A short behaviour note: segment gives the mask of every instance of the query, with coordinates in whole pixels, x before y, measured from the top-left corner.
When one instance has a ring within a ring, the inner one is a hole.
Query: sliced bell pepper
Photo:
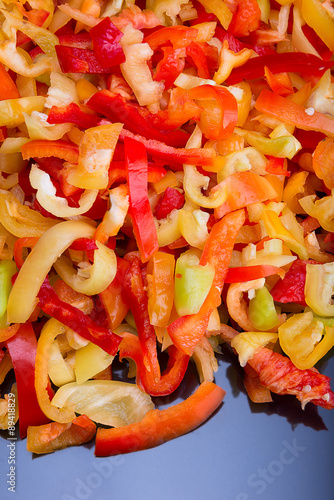
[[[263,88],[255,104],[255,108],[259,111],[274,117],[290,125],[294,125],[299,128],[306,130],[313,130],[324,133],[330,137],[334,137],[334,119],[316,111],[312,108],[309,115],[307,109],[303,106],[293,102],[292,100],[282,97]]]
[[[200,117],[199,126],[206,137],[214,140],[221,139],[230,135],[233,131],[237,123],[238,117],[238,111],[237,102],[233,94],[223,87],[207,85],[201,85],[201,86],[190,89],[189,94],[190,98],[200,101],[200,105],[204,108]]]
[[[148,261],[151,257],[159,248],[154,220],[148,199],[147,182],[147,171],[148,167],[147,162],[146,150],[143,144],[131,138],[126,137],[124,141],[126,170],[129,189],[129,199],[130,203],[129,212],[132,220],[134,233],[136,238],[141,257],[143,262]]]
[[[152,157],[160,159],[167,162],[167,164],[181,164],[183,163],[193,165],[208,166],[212,166],[216,157],[216,152],[210,148],[192,148],[188,149],[184,148],[176,148],[165,144],[159,141],[151,139],[146,139],[142,136],[133,134],[126,129],[122,129],[120,136],[120,140],[124,142],[127,137],[133,139],[143,144],[148,154],[152,155]]]
[[[268,83],[272,91],[284,97],[291,94],[294,92],[291,80],[288,73],[278,73],[274,76],[268,67],[265,67],[265,76]]]
[[[261,11],[258,4],[257,0],[238,0],[233,4],[236,5],[236,10],[233,15],[231,22],[228,28],[229,33],[233,34],[236,37],[243,37],[247,36],[252,32],[259,28],[261,20]]]
[[[223,2],[219,0],[199,0],[199,1],[207,11],[216,15],[224,29],[227,30],[231,22],[233,16],[232,13],[228,7],[227,3]]]
[[[266,170],[269,174],[280,175],[284,175],[285,177],[289,177],[291,173],[284,168],[285,160],[285,158],[278,158],[273,156],[269,156],[267,164],[265,168]]]
[[[21,150],[23,159],[29,159],[33,157],[49,157],[54,156],[65,160],[70,163],[78,163],[79,152],[78,148],[75,144],[62,140],[53,141],[43,140],[34,140],[28,142],[21,147]]]
[[[169,90],[173,85],[174,82],[183,70],[185,65],[185,53],[184,49],[174,49],[171,47],[162,47],[163,54],[163,58],[157,65],[156,70],[154,74],[154,81],[164,81],[165,90]]]
[[[152,50],[154,51],[163,46],[167,45],[172,44],[174,49],[181,48],[188,46],[191,42],[196,40],[198,33],[197,29],[185,26],[174,26],[170,27],[164,27],[157,30],[152,33],[143,39],[144,43],[148,43]]]
[[[95,454],[97,456],[107,456],[136,451],[151,448],[159,445],[169,440],[182,435],[192,430],[197,427],[207,419],[220,405],[225,395],[225,391],[218,386],[211,382],[203,382],[194,394],[181,403],[170,407],[164,410],[153,410],[149,411],[142,421],[125,427],[110,429],[104,429],[100,428],[97,432]]]
[[[38,304],[45,313],[48,314],[75,331],[84,338],[99,346],[109,354],[115,355],[122,339],[109,330],[96,324],[91,318],[75,307],[59,299],[59,298],[50,284],[47,277],[42,285],[38,294],[39,303]]]
[[[264,286],[256,290],[255,291],[255,296],[249,302],[249,313],[248,311],[249,318],[253,326],[259,331],[264,332],[272,329],[278,326],[279,322],[277,313],[272,296],[267,288]]]
[[[206,243],[200,262],[201,265],[212,264],[215,270],[215,276],[210,290],[199,312],[195,314],[181,317],[174,321],[168,328],[168,332],[175,345],[184,353],[191,355],[199,341],[205,333],[211,313],[221,302],[221,295],[233,248],[236,237],[245,220],[245,212],[242,210],[228,214],[213,226]]]
[[[154,254],[148,263],[147,270],[147,279],[148,287],[147,291],[148,295],[148,311],[151,324],[158,327],[167,327],[173,306],[174,275],[175,261],[174,255],[159,251]]]
[[[327,188],[332,189],[334,188],[334,174],[332,166],[334,161],[334,140],[327,138],[318,143],[313,154],[313,159],[312,163],[314,171],[318,178],[323,179],[324,182]]]
[[[68,182],[68,170],[64,166],[64,160],[56,157],[43,157],[39,158],[33,157],[34,161],[38,164],[39,168],[49,174],[51,178],[59,182],[62,191],[66,197],[70,197],[77,193],[82,193],[81,189],[73,185]]]
[[[236,283],[249,281],[254,280],[261,278],[270,276],[275,274],[279,274],[283,279],[285,272],[280,268],[275,266],[267,265],[257,265],[253,266],[249,266],[241,267],[229,268],[225,279],[225,283]]]
[[[254,50],[259,56],[268,55],[273,55],[277,52],[268,47],[260,45],[253,45],[246,43],[242,42],[236,38],[230,33],[224,29],[219,26],[216,27],[215,36],[222,42],[227,41],[229,49],[234,52],[239,52],[243,49],[246,48]]]
[[[195,104],[194,100],[190,98],[188,91],[182,88],[176,87],[171,90],[170,95],[170,99],[168,105],[167,112],[168,116],[167,120],[172,126],[179,127],[191,119],[198,121],[200,119],[200,115],[202,108],[196,104]]]
[[[124,98],[118,94],[114,94],[106,89],[95,93],[88,101],[87,105],[96,112],[102,114],[114,122],[119,121],[123,123],[125,128],[135,134],[139,134],[149,139],[153,139],[161,141],[170,146],[181,147],[185,145],[189,136],[185,132],[181,131],[162,132],[153,126],[153,114],[146,112],[147,118],[144,117],[136,106],[126,102]]]
[[[113,67],[109,67],[100,63],[96,57],[94,52],[88,49],[84,49],[62,45],[56,45],[55,48],[60,66],[63,73],[70,73],[109,74],[113,72]]]
[[[252,357],[248,362],[253,369],[258,373],[261,383],[273,392],[277,394],[294,394],[301,402],[303,407],[309,402],[327,409],[334,409],[334,394],[331,390],[329,377],[320,374],[317,370],[313,369],[300,370],[294,365],[290,359],[282,355],[267,348],[263,348]]]
[[[192,41],[186,48],[186,55],[188,60],[190,59],[193,63],[197,69],[197,74],[199,78],[208,79],[210,78],[210,74],[207,61],[205,54],[203,50],[199,44]]]
[[[75,418],[72,422],[66,423],[50,422],[52,423],[37,426],[33,425],[29,426],[27,436],[27,450],[33,453],[40,454],[49,453],[71,446],[79,445],[89,442],[94,436],[96,432],[96,426],[94,422],[85,415],[81,415]]]
[[[100,119],[94,114],[86,113],[75,103],[72,103],[65,107],[60,107],[54,106],[50,109],[47,121],[49,124],[72,123],[76,124],[83,128],[88,128],[95,127]]]
[[[183,194],[178,190],[173,188],[167,187],[166,191],[165,191],[163,196],[159,202],[155,211],[155,216],[158,220],[166,218],[169,213],[173,210],[182,208],[185,202],[185,198]]]
[[[283,279],[278,281],[271,290],[271,295],[275,301],[285,303],[294,303],[306,306],[304,289],[306,277],[306,264],[311,263],[315,264],[318,262],[310,260],[306,261],[297,259],[293,263]]]
[[[249,80],[260,78],[264,76],[265,67],[268,67],[273,74],[285,72],[296,72],[301,74],[301,76],[321,76],[326,70],[334,65],[334,61],[325,61],[314,55],[300,52],[291,52],[289,53],[284,53],[268,54],[253,58],[249,60],[242,66],[233,70],[230,76],[227,80],[227,85],[233,85],[240,82],[244,79]]]
[[[40,425],[45,424],[50,421],[44,414],[40,408],[37,399],[35,388],[35,360],[37,348],[37,340],[31,323],[26,323],[21,325],[15,336],[7,340],[6,347],[7,345],[14,369],[18,392],[19,418],[19,422],[20,438],[26,437],[28,427],[32,425]]]
[[[129,262],[118,257],[117,260],[117,272],[115,278],[105,290],[98,295],[106,311],[110,329],[113,330],[119,326],[125,317],[129,309],[122,296],[123,285],[126,271],[130,265]]]
[[[39,238],[37,237],[23,237],[17,239],[14,244],[14,258],[17,268],[21,268],[24,262],[23,256],[22,254],[23,248],[27,248],[25,247],[31,248],[36,244]]]
[[[2,63],[0,63],[0,100],[13,99],[17,99],[21,97],[16,85],[9,74],[6,70]]]
[[[334,51],[334,23],[328,12],[323,8],[322,3],[317,0],[302,0],[301,7],[301,12],[307,24],[312,27],[321,39],[327,46],[332,51]]]
[[[5,259],[0,261],[0,328],[5,328],[8,326],[7,321],[7,307],[9,295],[12,287],[12,277],[16,274],[17,270],[16,264],[13,260]]]
[[[92,39],[89,32],[82,32],[74,34],[72,32],[68,34],[60,34],[58,29],[57,34],[60,45],[79,48],[84,49],[92,49]]]
[[[94,52],[97,59],[100,64],[106,66],[114,66],[125,62],[125,55],[120,41],[124,34],[114,25],[109,17],[104,17],[99,23],[90,30],[90,35],[92,39]]]

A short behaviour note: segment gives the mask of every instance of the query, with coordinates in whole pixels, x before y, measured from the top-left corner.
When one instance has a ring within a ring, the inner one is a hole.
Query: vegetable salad
[[[202,424],[220,405],[226,392],[213,382],[223,343],[234,353],[244,371],[244,387],[253,403],[271,403],[273,394],[294,395],[304,408],[307,403],[334,409],[334,398],[329,379],[315,367],[334,345],[334,191],[334,82],[331,72],[334,62],[334,9],[330,0],[71,0],[54,4],[53,0],[0,0],[0,272],[2,287],[0,298],[0,384],[8,386],[6,375],[14,368],[15,382],[8,395],[3,389],[0,401],[0,429],[15,429],[9,399],[16,395],[15,419],[31,453],[46,453],[95,439],[95,455],[105,456],[145,449],[179,436]],[[163,410],[155,409],[154,397],[166,398],[180,386],[191,362],[198,371],[198,388],[187,400]],[[119,360],[129,367],[127,377],[121,381],[112,374]]]

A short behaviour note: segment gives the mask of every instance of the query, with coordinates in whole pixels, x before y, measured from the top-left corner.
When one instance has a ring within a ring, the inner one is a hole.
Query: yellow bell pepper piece
[[[226,31],[233,17],[232,13],[224,2],[223,0],[199,0],[200,2],[207,11],[216,15]]]
[[[307,264],[306,269],[305,292],[305,300],[307,304],[314,312],[320,316],[334,316],[334,305],[332,302],[332,297],[334,285],[334,263],[332,262],[321,265],[313,264]]]
[[[334,22],[333,20],[323,6],[321,1],[317,0],[302,0],[301,11],[304,19],[308,25],[312,27],[325,44],[329,47],[331,51],[334,51]]]

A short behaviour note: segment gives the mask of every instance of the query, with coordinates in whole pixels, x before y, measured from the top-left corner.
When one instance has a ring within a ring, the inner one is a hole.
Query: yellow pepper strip
[[[295,172],[288,180],[284,188],[283,195],[283,200],[292,211],[297,214],[305,213],[299,202],[300,198],[305,195],[305,183],[308,176],[310,172],[304,171]]]
[[[148,263],[147,269],[148,291],[148,310],[151,324],[158,327],[165,327],[168,325],[174,301],[174,280],[175,258],[173,255],[158,251],[151,258]]]
[[[72,217],[84,214],[92,207],[97,197],[98,193],[97,189],[86,189],[78,201],[79,207],[70,207],[66,198],[56,196],[56,189],[53,184],[49,175],[45,172],[38,168],[36,164],[32,165],[29,177],[30,182],[33,188],[37,189],[36,197],[38,201],[43,208],[57,217]]]
[[[242,66],[250,58],[253,53],[253,51],[249,49],[245,48],[240,51],[236,53],[230,50],[229,49],[228,41],[224,40],[222,48],[219,54],[219,58],[218,62],[219,66],[217,71],[215,73],[213,78],[216,83],[219,84],[223,83],[230,75],[233,69],[237,67]]]
[[[334,316],[334,305],[332,301],[332,297],[334,285],[334,262],[329,263],[316,265],[317,264],[307,264],[306,269],[305,292],[305,300],[307,304],[317,315],[326,317],[330,316]]]
[[[227,30],[231,22],[233,16],[227,5],[223,0],[198,0],[202,4],[206,11],[215,14],[219,20],[225,30]]]
[[[167,246],[171,244],[179,238],[181,237],[181,233],[179,228],[178,219],[179,210],[174,209],[167,217],[166,219],[162,219],[158,221],[155,219],[157,234],[158,241],[159,247]]]
[[[129,198],[127,185],[123,184],[109,191],[110,208],[104,215],[101,224],[97,227],[94,238],[103,243],[107,241],[109,237],[116,236],[123,225],[129,208]]]
[[[317,219],[321,225],[325,230],[330,232],[334,232],[334,193],[332,192],[331,196],[327,196],[320,199],[315,199],[318,197],[315,195],[310,195],[302,198],[298,201],[307,214]]]
[[[54,264],[55,269],[64,282],[68,284],[73,290],[86,295],[95,295],[104,291],[115,278],[117,267],[117,262],[115,252],[100,242],[96,241],[97,248],[94,252],[94,263],[88,267],[77,272],[73,267],[71,260],[65,256],[61,256]]]
[[[207,189],[209,184],[210,178],[198,172],[195,166],[191,165],[184,165],[184,173],[183,188],[188,198],[194,203],[202,207],[209,208],[217,208],[225,202],[227,197],[227,190],[224,185],[215,191],[210,193],[208,197],[202,194],[202,189]]]
[[[20,203],[18,199],[11,193],[2,191],[0,194],[0,222],[9,232],[17,237],[41,236],[45,231],[57,224],[59,221],[49,218],[43,216],[38,212]]]
[[[307,250],[303,242],[297,240],[284,226],[282,222],[276,213],[272,210],[264,210],[262,214],[262,218],[266,231],[271,238],[278,238],[284,241],[287,246],[294,252],[298,255],[300,259],[305,260],[308,258]]]
[[[297,368],[302,370],[312,368],[334,345],[334,328],[330,327],[325,327],[325,332],[323,322],[314,320],[312,312],[305,312],[307,313],[295,314],[291,317],[282,325],[278,328],[279,336],[279,341],[283,350],[290,358]]]
[[[10,39],[5,41],[0,44],[0,62],[9,67],[11,70],[20,75],[28,77],[37,77],[46,72],[51,70],[51,58],[45,55],[39,56],[33,63],[29,64],[29,54],[21,48],[16,46],[16,30],[12,27],[11,32],[12,35]]]
[[[77,92],[79,97],[79,100],[83,102],[83,101],[87,100],[94,94],[98,91],[97,87],[83,77],[79,80],[76,83]]]
[[[56,54],[55,49],[55,45],[59,45],[59,40],[57,36],[48,30],[42,27],[37,26],[29,21],[21,19],[15,16],[11,13],[5,10],[0,9],[1,12],[5,17],[10,26],[24,33],[38,45],[43,51],[47,56],[52,57]]]
[[[16,99],[9,99],[0,101],[0,126],[7,126],[13,128],[25,122],[24,113],[30,114],[33,110],[41,112],[44,110],[45,97],[39,96],[33,96],[31,97],[24,97]],[[0,53],[1,51],[1,44],[0,46]]]
[[[190,246],[203,250],[207,239],[208,235],[207,223],[209,219],[209,214],[199,209],[190,211],[192,210],[181,209],[179,212],[178,221],[179,227],[181,234],[185,239]]]
[[[304,19],[308,25],[312,27],[317,34],[322,40],[330,49],[332,51],[334,51],[334,24],[333,20],[323,6],[321,1],[317,0],[302,0],[301,11]]]
[[[278,338],[278,334],[269,332],[241,332],[232,339],[231,343],[231,347],[237,351],[239,358],[239,364],[243,367],[247,364],[248,360],[252,358],[255,353],[263,347],[272,342],[276,342]]]
[[[221,182],[234,173],[244,171],[251,171],[256,174],[261,175],[267,174],[266,173],[267,158],[259,151],[253,147],[247,147],[239,151],[237,151],[230,154],[218,157],[220,169],[217,173],[217,183]]]
[[[50,401],[47,389],[49,383],[48,368],[48,363],[51,346],[58,335],[65,333],[65,327],[59,322],[52,317],[45,325],[38,340],[35,365],[35,389],[39,405],[44,414],[53,421],[63,423],[67,423],[71,421],[75,418],[75,414],[73,410],[69,408],[58,408],[52,405]]]
[[[235,128],[235,132],[243,137],[248,144],[256,148],[265,155],[274,156],[280,158],[287,158],[291,159],[302,147],[298,140],[292,135],[287,135],[279,137],[272,138],[268,138],[259,132],[244,130],[240,128]]]
[[[251,290],[255,290],[259,289],[263,287],[265,283],[264,277],[259,279],[241,283],[233,283],[229,286],[226,298],[226,304],[230,317],[235,321],[236,321],[241,328],[246,331],[253,331],[254,327],[252,323],[249,318],[248,310],[248,306],[246,302],[243,297],[243,294]]]
[[[42,284],[46,276],[54,263],[63,252],[77,239],[83,237],[92,238],[94,234],[94,227],[85,222],[79,221],[65,221],[51,228],[41,236],[22,266],[9,296],[7,310],[7,321],[11,323],[23,323],[28,320],[38,301],[37,295]]]
[[[86,130],[79,147],[79,155],[78,166],[71,168],[68,172],[68,182],[73,185],[85,189],[107,189],[109,179],[108,172],[118,138],[123,125],[119,123],[114,124],[102,125],[95,127]]]

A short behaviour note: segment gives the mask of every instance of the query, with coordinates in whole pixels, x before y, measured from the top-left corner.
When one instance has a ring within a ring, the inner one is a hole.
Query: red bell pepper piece
[[[281,273],[282,271],[279,267],[270,265],[257,265],[253,266],[247,266],[243,267],[229,268],[225,279],[225,283],[237,283],[249,281]]]
[[[217,26],[215,33],[215,37],[216,37],[223,42],[227,40],[229,45],[229,49],[234,52],[240,52],[244,48],[252,49],[260,56],[272,54],[276,54],[277,52],[270,48],[265,46],[259,45],[254,45],[242,42],[236,38],[230,33],[225,30],[221,27]]]
[[[37,340],[31,323],[25,323],[20,326],[16,334],[8,340],[6,343],[12,362],[14,369],[17,386],[19,413],[19,422],[20,438],[26,437],[28,426],[45,424],[50,421],[44,414],[40,408],[37,399],[35,388],[35,362],[37,347]]]
[[[86,104],[96,112],[101,114],[114,122],[122,122],[124,127],[135,134],[139,134],[149,139],[153,139],[161,141],[168,145],[178,146],[177,147],[185,145],[189,137],[185,132],[180,131],[162,132],[153,126],[153,116],[150,112],[145,112],[146,118],[139,111],[139,107],[126,102],[124,98],[119,94],[115,94],[107,90],[102,90],[94,94]]]
[[[306,306],[304,289],[306,277],[306,264],[320,264],[313,260],[304,261],[298,259],[293,262],[283,279],[278,281],[271,290],[271,294],[274,300],[278,302],[287,303],[291,302],[305,306]]]
[[[27,248],[25,247],[31,248],[36,244],[39,238],[40,237],[21,237],[16,240],[14,244],[14,259],[16,264],[18,268],[21,268],[24,262],[24,260],[22,254],[23,248]]]
[[[113,71],[113,67],[100,64],[94,52],[88,49],[84,49],[62,45],[56,45],[55,48],[60,66],[63,73],[82,73],[99,74],[110,73]]]
[[[23,13],[23,14],[28,20],[29,21],[37,26],[42,27],[47,18],[51,15],[50,14],[49,12],[42,9],[31,9],[33,10],[21,12]],[[18,31],[17,34],[17,46],[18,46],[22,45],[32,40],[27,36],[27,35],[22,32]]]
[[[38,294],[39,303],[38,304],[45,313],[48,314],[75,331],[84,338],[99,346],[109,354],[116,355],[121,338],[109,330],[96,324],[91,318],[75,307],[59,299],[59,298],[50,284],[47,277],[42,285]]]
[[[212,166],[216,155],[215,151],[212,149],[199,148],[190,149],[176,148],[165,144],[159,141],[147,139],[139,135],[136,135],[125,129],[122,129],[120,133],[119,140],[124,141],[128,138],[133,139],[143,144],[148,154],[152,155],[152,157],[166,161],[166,164],[188,164],[206,166]]]
[[[125,148],[125,158],[127,178],[129,189],[129,199],[130,203],[129,212],[132,220],[134,232],[142,261],[145,262],[149,260],[153,253],[157,251],[159,247],[157,237],[156,229],[152,212],[149,204],[147,187],[148,177],[147,173],[148,169],[146,151],[145,147],[141,143],[127,137],[124,142]]]
[[[97,249],[98,249],[98,247],[94,239],[86,238],[79,238],[72,243],[69,248],[76,251],[93,251]]]
[[[114,66],[125,62],[125,55],[122,47],[120,41],[124,34],[114,25],[109,17],[106,17],[95,26],[91,28],[90,33],[92,39],[94,52],[99,64],[107,66]]]
[[[308,402],[321,406],[327,409],[334,409],[334,394],[331,390],[329,377],[322,375],[315,368],[302,370],[297,368],[288,357],[282,355],[267,348],[262,348],[248,361],[249,365],[258,373],[261,384],[277,394],[294,394],[301,402],[303,406]],[[310,387],[309,391],[302,390],[306,387]]]
[[[193,99],[191,99],[187,90],[177,87],[176,87],[171,90],[170,94],[170,98],[168,103],[167,114],[168,115],[167,122],[176,127],[180,127],[189,120],[192,119],[196,121],[200,120],[200,115],[203,109],[195,103]]]
[[[104,429],[100,428],[97,432],[96,441],[95,455],[100,456],[107,456],[136,451],[154,447],[174,438],[182,435],[194,429],[204,422],[220,405],[225,395],[225,391],[213,383],[209,382],[203,382],[193,395],[182,402],[163,410],[152,410],[146,414],[142,421],[120,428]]]
[[[183,48],[175,49],[169,46],[162,48],[163,54],[163,59],[157,64],[156,71],[153,77],[155,81],[163,81],[165,86],[165,91],[171,88],[174,82],[183,70],[185,65],[185,52]]]
[[[28,142],[21,147],[21,151],[23,159],[29,159],[33,157],[41,158],[44,157],[55,157],[63,159],[70,163],[78,163],[78,159],[79,153],[78,146],[70,142],[62,140],[51,141],[47,140],[37,139]]]
[[[305,112],[305,107],[294,102],[289,99],[280,96],[271,92],[263,88],[255,104],[257,110],[279,119],[284,122],[306,130],[313,130],[322,132],[334,138],[334,119],[326,115],[313,110],[313,114],[309,115]]]
[[[169,213],[173,210],[182,208],[184,204],[185,200],[184,195],[177,190],[173,188],[167,187],[167,188],[163,196],[159,202],[155,211],[155,215],[158,220],[166,218]]]
[[[124,181],[127,179],[126,175],[125,160],[116,160],[111,162],[109,170],[109,181],[108,186],[111,187],[115,182]],[[155,164],[151,162],[148,162],[148,183],[153,182],[151,183],[157,182],[161,179],[166,175],[166,170],[161,166]]]
[[[311,43],[312,45],[324,60],[330,60],[333,54],[333,53],[320,38],[317,34],[309,25],[305,24],[302,26],[302,30],[304,34]]]
[[[215,14],[209,13],[205,10],[204,6],[197,0],[192,0],[192,3],[197,12],[197,18],[189,21],[190,25],[198,24],[206,22],[218,22],[218,18]]]
[[[186,48],[187,59],[192,61],[197,69],[197,73],[199,78],[208,79],[210,78],[210,74],[205,54],[203,50],[199,44],[192,41]]]
[[[81,189],[70,184],[67,182],[68,173],[63,164],[65,160],[55,157],[46,157],[42,158],[34,158],[34,161],[38,164],[41,169],[49,174],[51,178],[57,180],[60,184],[63,194],[67,197],[71,196],[76,193],[82,193],[82,189]]]
[[[291,176],[289,171],[288,171],[283,167],[284,163],[284,158],[279,158],[271,156],[269,158],[268,156],[268,161],[265,168],[266,172],[276,175],[283,175],[287,177]]]
[[[326,138],[325,134],[311,130],[307,130],[297,129],[294,135],[295,135],[296,139],[300,142],[303,148],[311,149],[313,153],[313,150],[318,146],[319,142]]]
[[[143,39],[144,43],[148,43],[153,51],[157,50],[159,47],[168,45],[171,43],[174,49],[181,48],[188,46],[191,42],[196,40],[198,34],[198,30],[194,28],[183,26],[175,26],[171,27],[164,27],[160,29],[155,31]]]
[[[204,336],[212,311],[221,304],[221,295],[230,260],[236,237],[245,220],[245,215],[244,210],[240,210],[228,214],[213,226],[208,238],[200,261],[200,265],[213,264],[215,271],[215,276],[210,290],[199,312],[198,313],[181,317],[174,321],[168,328],[168,332],[175,346],[185,353],[191,356],[200,339]]]
[[[215,111],[215,116],[216,120],[211,118],[208,124],[204,125],[201,127],[204,134],[208,139],[221,139],[230,135],[233,131],[237,123],[238,117],[238,111],[237,102],[235,98],[228,90],[223,87],[207,85],[200,85],[189,90],[189,97],[196,100],[202,100],[213,99],[216,101],[219,112]],[[212,108],[209,108],[209,114],[212,114]],[[205,113],[205,105],[201,103]]]
[[[14,82],[9,74],[6,70],[2,63],[0,63],[0,100],[21,98],[19,97],[21,97],[15,83]]]
[[[76,34],[70,33],[72,34],[62,34],[58,35],[58,31],[57,34],[59,41],[60,45],[79,48],[84,49],[89,49],[91,50],[93,46],[92,43],[92,39],[89,33],[87,32],[81,32]]]
[[[259,28],[261,20],[261,12],[258,4],[256,0],[236,0],[236,10],[233,15],[231,22],[228,28],[228,32],[232,34],[236,37],[243,37],[247,36],[252,32]]]
[[[245,64],[238,68],[234,68],[226,82],[229,86],[240,82],[243,80],[250,80],[260,78],[264,76],[264,68],[268,67],[272,73],[293,72],[297,72],[301,74],[301,76],[321,76],[326,70],[334,65],[334,61],[324,61],[316,56],[301,52],[293,52],[289,53],[280,53],[265,55],[249,59]]]
[[[72,123],[76,124],[80,127],[85,129],[88,128],[95,127],[99,121],[97,115],[84,112],[76,103],[71,103],[67,106],[63,107],[52,106],[52,108],[50,109],[47,121],[51,124]]]
[[[111,330],[117,328],[121,323],[125,317],[129,309],[122,296],[124,285],[125,274],[130,264],[128,261],[117,257],[117,270],[115,278],[105,290],[99,294],[99,297],[107,314],[108,322]]]

